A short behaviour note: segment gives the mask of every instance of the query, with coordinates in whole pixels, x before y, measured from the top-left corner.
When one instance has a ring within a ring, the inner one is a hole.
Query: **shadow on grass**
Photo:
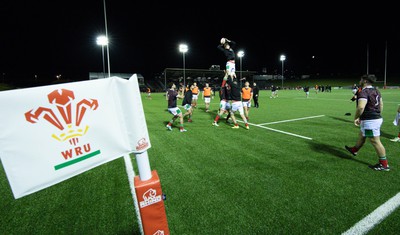
[[[343,159],[354,161],[365,165],[370,165],[370,163],[360,160],[355,157],[351,156],[350,155],[344,147],[340,148],[336,146],[333,146],[317,142],[318,141],[310,141],[312,142],[307,142],[311,145],[310,146],[313,151],[325,154]]]
[[[328,117],[333,119],[336,120],[349,123],[353,123],[354,122],[353,119],[348,120],[348,119],[341,118],[332,116],[328,116]]]
[[[389,134],[385,132],[381,131],[381,139],[382,137],[385,138],[390,139],[396,137],[398,132],[397,130],[398,129],[394,130],[393,134]]]

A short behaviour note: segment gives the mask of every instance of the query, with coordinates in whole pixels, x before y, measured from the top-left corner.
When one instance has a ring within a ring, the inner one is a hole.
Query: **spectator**
[[[255,108],[259,108],[258,98],[259,94],[259,88],[258,88],[256,83],[254,81],[253,86],[253,96],[254,106]]]

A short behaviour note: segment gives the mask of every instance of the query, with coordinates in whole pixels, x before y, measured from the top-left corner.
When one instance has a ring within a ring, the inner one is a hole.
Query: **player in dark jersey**
[[[182,116],[184,117],[188,116],[188,122],[192,122],[193,109],[192,100],[193,95],[192,91],[193,85],[185,92],[184,97],[182,103],[182,105],[186,111],[186,113]],[[184,89],[182,86],[182,93]]]
[[[231,128],[236,129],[240,128],[235,118],[234,113],[238,110],[242,119],[245,124],[246,129],[249,129],[249,125],[246,117],[245,117],[243,105],[241,98],[241,87],[237,80],[229,76],[226,83],[231,87],[230,97],[231,99],[231,105],[232,105],[230,113],[231,113],[231,117],[234,122],[234,126]]]
[[[176,84],[172,83],[166,94],[166,98],[168,102],[168,112],[172,114],[173,118],[169,121],[166,127],[168,130],[172,131],[172,125],[177,118],[181,119],[180,120],[180,132],[185,132],[186,130],[183,126],[183,116],[181,111],[177,105],[177,99],[180,98],[184,98],[183,96],[179,94],[176,90]]]
[[[306,95],[306,98],[310,97],[309,96],[309,86],[305,86],[303,89]]]
[[[357,100],[357,95],[361,92],[362,88],[361,86],[357,86],[355,83],[352,87],[352,91],[353,95],[351,99],[349,99],[353,102]]]
[[[273,85],[271,85],[271,94],[270,98],[274,98],[278,97],[277,91],[277,87]]]
[[[220,101],[219,110],[216,116],[212,125],[215,126],[219,126],[218,123],[219,120],[222,115],[226,112],[228,113],[228,117],[227,115],[226,120],[227,122],[230,116],[230,112],[231,106],[229,102],[230,88],[228,84],[225,84],[225,86],[221,88],[220,93],[219,91],[220,97]]]
[[[236,72],[235,74],[236,68],[235,64],[236,56],[235,52],[232,48],[236,46],[236,42],[228,39],[226,38],[221,38],[220,43],[217,47],[219,50],[223,52],[226,58],[226,65],[225,70],[228,76],[233,77],[231,78],[236,78]],[[225,85],[226,80],[224,79],[222,82],[221,88],[222,87],[226,86]]]
[[[357,106],[354,119],[354,124],[360,127],[359,137],[356,143],[353,147],[345,146],[345,149],[350,152],[354,156],[356,156],[358,152],[362,147],[368,137],[374,148],[377,155],[378,155],[379,161],[376,165],[371,165],[370,168],[379,171],[390,171],[385,148],[381,142],[380,137],[380,129],[383,122],[381,114],[383,107],[383,102],[380,91],[371,85],[376,81],[376,76],[369,74],[361,76],[360,85],[362,86],[362,90],[357,95]]]
[[[253,84],[253,96],[254,106],[255,108],[259,108],[259,104],[258,100],[259,96],[259,89],[255,82]]]

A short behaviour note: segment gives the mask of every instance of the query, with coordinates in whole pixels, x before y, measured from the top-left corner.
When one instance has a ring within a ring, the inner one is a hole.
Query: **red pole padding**
[[[164,204],[163,195],[160,182],[157,172],[153,169],[151,179],[143,181],[141,181],[139,176],[135,176],[134,179],[135,188],[142,222],[143,231],[145,235],[168,235],[170,234],[167,221],[165,208]]]

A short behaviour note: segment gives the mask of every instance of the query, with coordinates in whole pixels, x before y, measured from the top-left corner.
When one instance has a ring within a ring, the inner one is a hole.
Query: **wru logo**
[[[43,107],[39,107],[35,110],[33,109],[25,113],[25,117],[28,122],[36,123],[42,118],[60,130],[61,134],[53,134],[52,137],[59,141],[64,141],[68,140],[71,145],[75,145],[79,142],[77,138],[84,135],[87,133],[89,126],[87,125],[83,127],[80,126],[87,110],[96,110],[98,107],[98,101],[95,99],[83,99],[78,102],[74,102],[75,98],[73,91],[65,89],[58,89],[60,90],[55,90],[48,95],[48,99],[49,103],[55,105],[60,115],[57,116],[54,109]],[[73,108],[75,108],[75,116],[73,116]],[[61,116],[62,120],[58,116]],[[76,103],[74,107],[74,103]]]

